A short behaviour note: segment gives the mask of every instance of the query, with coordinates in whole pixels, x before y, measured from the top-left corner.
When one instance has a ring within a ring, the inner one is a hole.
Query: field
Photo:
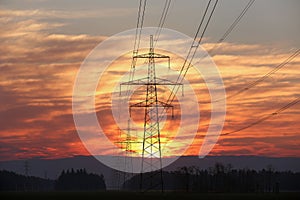
[[[245,193],[241,194],[231,193],[190,193],[170,192],[166,192],[162,194],[154,192],[145,193],[123,192],[114,192],[110,191],[108,192],[0,192],[0,198],[3,199],[46,199],[69,199],[69,198],[90,200],[95,199],[119,199],[142,200],[160,200],[158,199],[169,200],[179,199],[186,200],[211,200],[215,199],[217,200],[228,199],[232,200],[263,199],[281,200],[292,199],[300,199],[300,193],[298,192],[281,193],[277,194],[267,193]]]

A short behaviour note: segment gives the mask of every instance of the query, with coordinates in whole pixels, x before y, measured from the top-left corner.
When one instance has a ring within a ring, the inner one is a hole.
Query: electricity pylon
[[[146,86],[146,91],[145,100],[134,104],[130,104],[130,109],[136,107],[144,107],[144,131],[143,138],[142,153],[140,189],[143,190],[159,189],[163,192],[164,188],[163,183],[162,160],[162,153],[160,131],[160,125],[159,121],[161,117],[158,108],[163,107],[172,108],[173,112],[173,106],[160,100],[159,101],[157,86],[162,85],[168,86],[169,85],[183,85],[166,79],[158,78],[156,75],[155,63],[155,59],[168,59],[168,66],[170,66],[170,57],[165,55],[159,54],[154,52],[153,41],[153,37],[151,34],[150,39],[150,48],[148,53],[137,55],[132,58],[137,59],[141,58],[144,59],[148,59],[148,75],[144,78],[121,83],[121,85],[139,85]]]
[[[123,149],[124,149],[123,144],[125,144],[125,148],[124,165],[124,169],[128,172],[123,172],[123,189],[126,189],[126,181],[130,179],[133,175],[133,166],[131,154],[132,154],[132,148],[131,144],[136,143],[141,143],[132,139],[132,131],[136,131],[136,129],[131,128],[130,125],[130,120],[128,120],[127,128],[122,130],[126,132],[126,136],[125,140],[121,140],[117,142],[115,142],[121,144],[122,148]],[[119,184],[121,181],[120,176],[119,178]],[[120,131],[121,132],[122,132],[121,128]]]

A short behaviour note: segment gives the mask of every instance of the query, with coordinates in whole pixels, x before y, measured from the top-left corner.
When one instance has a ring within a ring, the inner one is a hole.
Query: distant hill
[[[272,158],[268,157],[246,156],[210,156],[200,159],[195,156],[188,156],[180,158],[169,166],[163,169],[167,171],[174,171],[181,167],[197,166],[201,169],[208,169],[209,167],[213,167],[216,162],[223,163],[224,165],[231,164],[236,169],[241,169],[246,168],[251,169],[260,170],[271,164],[276,171],[289,171],[300,172],[300,158]],[[51,159],[31,159],[27,160],[29,169],[28,174],[30,175],[44,178],[57,179],[63,169],[72,169],[70,168],[78,169],[85,168],[87,171],[98,174],[103,174],[106,182],[107,189],[115,188],[119,180],[115,171],[101,163],[92,156],[76,156],[71,158]],[[0,170],[7,170],[16,172],[21,174],[25,174],[25,160],[14,160],[12,161],[4,161],[0,162]]]

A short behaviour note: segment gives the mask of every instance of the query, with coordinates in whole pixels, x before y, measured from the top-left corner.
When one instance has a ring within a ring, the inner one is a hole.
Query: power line
[[[300,97],[299,97],[294,100],[290,102],[282,107],[276,110],[276,111],[269,114],[265,115],[261,117],[257,120],[241,128],[237,129],[233,131],[228,132],[220,134],[221,135],[202,135],[199,137],[205,137],[220,136],[224,136],[239,132],[254,126],[263,122],[277,115],[278,115],[284,111],[300,102]]]
[[[211,50],[209,50],[210,55],[211,53],[211,52],[215,51],[219,46],[219,44],[223,42],[227,37],[234,29],[240,21],[244,16],[249,9],[255,1],[256,0],[250,0],[246,5],[242,11],[234,21],[225,32],[222,36],[217,42]]]
[[[219,44],[223,42],[227,37],[234,29],[240,21],[244,16],[249,9],[253,4],[256,1],[254,0],[250,0],[246,5],[238,16],[234,21],[228,28],[222,36],[217,42],[212,49],[207,52],[210,54],[218,48],[221,46]],[[225,97],[225,98],[214,101],[212,102],[217,102],[228,98]],[[200,102],[203,104],[212,103],[210,102]],[[206,55],[201,58],[202,59],[208,55]]]
[[[140,0],[139,2],[137,20],[136,28],[135,32],[133,50],[132,54],[131,67],[129,73],[129,78],[128,76],[129,81],[133,80],[134,78],[135,71],[135,67],[137,59],[136,57],[138,54],[140,43],[142,30],[144,22],[145,12],[146,8],[147,0]],[[130,119],[128,122],[128,129],[126,135],[126,139],[125,144],[126,142],[126,154],[130,149],[131,151],[130,140],[131,140],[129,130],[130,132]],[[126,96],[130,95],[129,94],[130,89],[130,85],[127,85]],[[120,104],[119,102],[118,117],[120,121]],[[127,159],[127,155],[125,155],[125,166],[124,166],[126,169]],[[125,181],[127,174],[125,172],[123,177],[125,183]],[[118,183],[120,183],[120,179],[121,177],[119,173],[118,174],[118,179],[119,179]],[[122,145],[125,141],[121,141],[121,148],[123,149]],[[121,140],[121,129],[119,136]],[[118,165],[120,161],[121,160],[118,160]],[[132,158],[131,160],[130,160],[132,163]],[[124,101],[126,100],[121,100]]]
[[[129,81],[133,80],[135,72],[135,67],[137,59],[136,57],[138,54],[140,43],[142,30],[144,22],[145,12],[146,8],[147,0],[140,0],[139,4],[138,13],[136,30],[135,35],[134,48],[132,53],[132,57],[131,68],[129,74]],[[127,88],[126,96],[129,92],[129,88]]]
[[[186,58],[181,69],[176,81],[177,82],[181,84],[183,82],[184,78],[186,75],[188,70],[191,65],[193,59],[200,44],[205,33],[209,23],[217,5],[218,1],[219,0],[216,0],[210,12],[209,16],[205,25],[203,29],[202,33],[200,37],[197,42],[197,40],[198,36],[201,29],[202,25],[206,18],[206,16],[211,4],[211,0],[210,0],[207,5],[204,13],[197,30],[193,41]],[[179,88],[177,85],[175,85],[172,90],[168,98],[167,103],[169,103],[173,102],[177,92],[178,92]],[[183,75],[182,77],[182,73],[184,73]],[[188,61],[188,65],[187,63]]]
[[[137,56],[135,55],[138,54],[138,51],[140,43],[141,33],[144,21],[145,12],[147,0],[140,0],[139,5],[138,11],[137,22],[135,36],[134,47],[133,52],[133,56]]]
[[[219,1],[216,1],[212,11],[204,29],[201,35],[200,39],[197,44],[196,41],[203,23],[208,10],[211,3],[211,0],[210,0],[207,5],[204,13],[201,20],[195,35],[193,42],[186,58],[178,76],[176,82],[182,83],[185,77],[193,59],[197,49],[201,42],[212,15],[218,2]],[[218,44],[224,41],[227,37],[234,29],[255,1],[256,0],[250,0],[239,15],[225,32],[222,37],[218,40]],[[179,89],[179,87],[174,86],[176,87],[173,87],[170,95],[167,102],[172,101],[174,100],[175,96]],[[193,48],[195,48],[194,52],[193,52],[189,63],[187,68],[185,70],[184,74],[181,79],[179,82],[179,80],[184,70],[186,64],[191,54]],[[211,50],[210,51],[214,50],[216,46]],[[216,100],[219,101],[221,100]]]
[[[209,23],[213,14],[215,9],[218,2],[218,0],[215,2],[215,3],[212,11],[206,24],[201,36],[199,42],[198,40],[197,49],[199,45],[200,45],[205,33]],[[187,72],[191,65],[192,60],[191,59],[186,70],[185,71],[184,75],[183,75],[180,83],[182,83],[183,80],[187,73]],[[195,51],[192,58],[193,59],[195,55],[196,51]],[[174,100],[175,95],[173,98]]]
[[[255,0],[250,0],[239,15],[235,20],[225,32],[213,47],[213,48],[208,51],[209,54],[210,54],[222,45],[219,45],[222,43],[233,30],[244,16],[249,9],[251,7]],[[204,55],[201,59],[202,59],[208,56],[209,55]]]
[[[163,27],[168,13],[170,6],[172,0],[166,0],[164,6],[159,22],[158,27],[155,33],[154,38],[154,47],[155,47],[158,40],[159,39],[162,28]]]
[[[139,47],[140,43],[141,34],[143,26],[145,13],[146,6],[147,0],[144,0],[143,8],[142,10],[142,14],[141,18],[142,17],[139,29],[139,33],[138,42],[137,48],[135,53],[138,54]]]
[[[290,102],[284,106],[272,113],[267,115],[260,118],[256,121],[255,121],[244,127],[240,128],[236,130],[221,134],[221,136],[223,136],[238,132],[242,131],[256,125],[265,121],[274,116],[279,114],[287,109],[300,102],[300,97],[297,98],[291,102]]]
[[[231,99],[236,96],[237,96],[242,93],[254,87],[272,75],[292,61],[292,60],[300,54],[300,49],[297,49],[297,50],[281,63],[264,75],[256,80],[250,83],[235,93],[233,94],[220,99],[218,99],[214,101],[201,102],[201,104],[208,104],[221,101],[222,100],[227,99],[225,100]]]
[[[252,82],[237,92],[227,97],[226,99],[230,99],[240,94],[241,93],[250,89],[258,84],[263,81],[270,76],[282,68],[296,57],[300,54],[300,49],[297,49],[296,51],[285,60],[270,71],[255,81]],[[221,100],[216,100],[219,101]]]
[[[219,40],[218,42],[221,42],[225,40],[226,38],[232,31],[243,17],[251,6],[255,1],[256,0],[250,0],[246,6],[245,7],[240,14],[231,25]]]

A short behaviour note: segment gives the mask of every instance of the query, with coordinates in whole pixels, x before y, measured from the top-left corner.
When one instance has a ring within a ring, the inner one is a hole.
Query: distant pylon
[[[126,132],[126,136],[125,140],[119,140],[117,143],[121,144],[121,148],[124,149],[123,146],[124,143],[125,145],[125,152],[124,161],[124,165],[123,165],[127,172],[123,172],[123,181],[122,179],[123,185],[123,189],[126,189],[126,181],[130,179],[133,175],[133,166],[131,154],[132,154],[132,148],[131,144],[134,143],[141,143],[135,140],[132,140],[132,131],[136,131],[136,129],[131,128],[130,123],[130,119],[129,119],[127,124],[127,128],[122,130]],[[121,176],[119,176],[119,184],[120,182],[121,184]],[[122,185],[120,184],[120,189],[122,188]],[[122,132],[121,128],[120,131],[121,132]]]
[[[25,176],[28,176],[29,174],[29,165],[28,160],[25,160],[24,165],[24,172]]]
[[[167,107],[172,108],[173,112],[173,106],[162,101],[158,100],[158,96],[157,85],[183,85],[166,79],[159,78],[156,76],[155,63],[155,59],[168,59],[168,66],[170,66],[170,57],[165,55],[155,53],[153,45],[153,37],[151,34],[150,39],[150,46],[149,53],[142,54],[134,56],[134,59],[143,58],[148,59],[148,76],[144,78],[122,83],[121,85],[141,85],[146,86],[146,93],[145,100],[134,104],[130,104],[130,112],[133,107],[144,107],[144,128],[142,152],[142,156],[140,180],[140,189],[143,190],[160,189],[163,193],[164,187],[163,183],[162,160],[162,153],[160,133],[160,125],[159,121],[161,112],[159,113],[158,107]]]

